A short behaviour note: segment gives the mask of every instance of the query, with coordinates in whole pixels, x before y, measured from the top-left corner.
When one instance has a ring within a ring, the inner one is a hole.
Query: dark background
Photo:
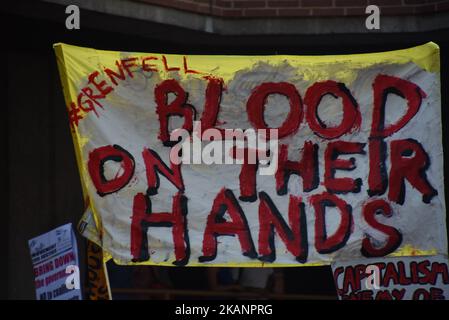
[[[31,11],[18,13],[7,9],[11,4],[0,9],[0,25],[2,37],[0,89],[2,101],[1,127],[4,144],[2,179],[6,188],[0,228],[2,286],[0,284],[0,298],[17,299],[34,299],[34,283],[28,248],[29,239],[70,221],[76,226],[83,211],[83,202],[80,183],[67,115],[52,45],[58,42],[109,50],[195,54],[338,54],[386,51],[410,47],[434,40],[441,48],[441,73],[445,169],[447,173],[448,127],[448,113],[446,109],[449,95],[449,30],[418,33],[396,34],[368,33],[364,34],[310,35],[223,36],[91,12],[82,12],[81,30],[66,30],[65,25],[66,14],[61,6],[50,4],[38,6]],[[335,294],[330,267],[315,267],[311,268],[286,268],[287,292],[306,293]],[[201,268],[179,270],[180,276],[190,279],[202,273]],[[85,266],[85,240],[77,234],[82,266]]]

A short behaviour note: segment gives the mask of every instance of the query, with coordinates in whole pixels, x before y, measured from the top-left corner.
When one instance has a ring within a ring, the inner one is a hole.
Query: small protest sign
[[[77,245],[75,236],[72,228],[72,224],[68,223],[42,235],[29,240],[29,246],[32,260],[36,291],[36,300],[82,300],[82,295],[80,288],[80,280]]]
[[[332,264],[332,269],[335,283],[338,295],[341,300],[449,300],[449,283],[448,260],[446,256],[440,256],[416,257],[406,257],[375,259],[353,260],[345,262],[336,262]]]

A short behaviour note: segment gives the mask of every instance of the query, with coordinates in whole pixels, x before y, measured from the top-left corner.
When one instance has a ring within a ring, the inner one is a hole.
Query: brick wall
[[[276,17],[304,17],[308,16],[312,17],[341,16],[356,16],[365,15],[365,9],[367,5],[374,4],[380,7],[382,15],[421,15],[434,13],[444,11],[449,11],[449,0],[132,0],[130,1],[140,2],[192,12],[209,15],[227,18]]]

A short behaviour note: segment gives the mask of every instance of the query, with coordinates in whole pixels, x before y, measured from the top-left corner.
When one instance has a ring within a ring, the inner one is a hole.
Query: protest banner
[[[82,300],[79,270],[78,253],[76,239],[72,228],[72,224],[68,223],[42,235],[29,240],[29,245],[32,261],[35,280],[36,296],[37,300]]]
[[[108,279],[107,268],[104,262],[103,255],[101,248],[93,242],[88,240],[87,243],[87,289],[86,296],[88,300],[111,300],[112,296],[110,290],[109,280]]]
[[[380,53],[328,56],[237,56],[191,55],[105,51],[60,44],[55,47],[87,209],[82,221],[90,221],[91,226],[83,225],[87,237],[102,247],[105,260],[112,257],[117,263],[174,266],[309,266],[365,257],[434,255],[447,253],[445,214],[439,59],[439,48],[434,42],[413,48]]]
[[[367,259],[332,263],[332,269],[337,290],[340,300],[449,300],[449,273],[447,256],[439,256],[385,258],[380,260],[374,259]]]

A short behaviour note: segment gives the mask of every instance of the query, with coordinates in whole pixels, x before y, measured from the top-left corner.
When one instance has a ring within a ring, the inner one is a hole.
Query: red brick
[[[251,17],[275,17],[276,15],[276,10],[274,9],[246,9],[248,10],[244,10],[244,16]]]
[[[319,8],[317,9],[312,9],[312,15],[315,16],[344,16],[344,9],[342,8]]]
[[[395,7],[381,7],[380,12],[381,10],[381,15],[385,14],[386,15],[410,15],[414,14],[414,7],[412,6],[397,6]]]
[[[232,7],[232,1],[228,0],[230,1],[222,0],[214,0],[214,6],[219,7],[225,8],[229,8]]]
[[[425,4],[429,2],[429,0],[404,0],[404,4],[407,5],[408,5]]]
[[[198,7],[196,11],[196,12],[204,14],[212,14],[212,7],[211,7],[208,5],[198,5]]]
[[[277,1],[268,1],[268,7],[282,8],[285,7],[299,7],[299,1],[297,0],[281,0]]]
[[[323,16],[366,16],[365,9],[368,4],[374,4],[379,6],[383,15],[415,15],[426,14],[436,12],[449,11],[449,0],[435,0],[277,0],[179,0],[132,0],[132,1],[144,3],[204,14],[209,14],[231,18],[245,17],[267,17],[271,16],[288,17]]]
[[[212,7],[212,15],[220,17],[223,15],[223,10],[222,8]]]
[[[258,1],[252,0],[254,1],[246,0],[244,1],[234,1],[234,8],[240,8],[244,9],[245,8],[256,8],[265,7],[266,5],[265,1]]]
[[[346,8],[345,11],[345,15],[348,16],[363,16],[368,15],[365,12],[366,7],[361,7],[359,8]]]
[[[188,2],[176,1],[173,5],[173,7],[184,10],[189,11],[194,11],[194,12],[198,11],[198,9],[199,5],[197,4],[191,3],[193,2]]]
[[[172,7],[176,6],[173,4],[177,1],[170,0],[172,1],[160,0],[137,0],[134,2],[141,2],[149,4],[158,5],[166,7]]]
[[[332,7],[333,5],[333,1],[331,0],[302,0],[302,6],[305,7]]]
[[[335,0],[335,6],[340,7],[366,7],[368,4],[368,0]]]
[[[311,16],[311,9],[279,9],[278,12],[278,16],[283,17],[298,17]]]
[[[434,13],[436,10],[436,5],[434,4],[430,4],[428,5],[420,6],[416,6],[415,9],[415,13],[417,14]]]
[[[436,10],[437,12],[442,11],[448,11],[449,9],[449,1],[445,1],[447,2],[439,3],[437,5]]]
[[[243,15],[243,10],[235,9],[223,9],[222,14],[223,17],[231,17],[229,18],[236,17],[242,17]]]
[[[387,6],[401,6],[402,4],[402,0],[370,0],[369,3],[370,4],[376,5],[380,7]]]
[[[178,9],[188,11],[197,12],[198,8],[198,5],[193,1],[165,0],[139,0],[139,2],[143,2],[149,4],[166,7]]]

